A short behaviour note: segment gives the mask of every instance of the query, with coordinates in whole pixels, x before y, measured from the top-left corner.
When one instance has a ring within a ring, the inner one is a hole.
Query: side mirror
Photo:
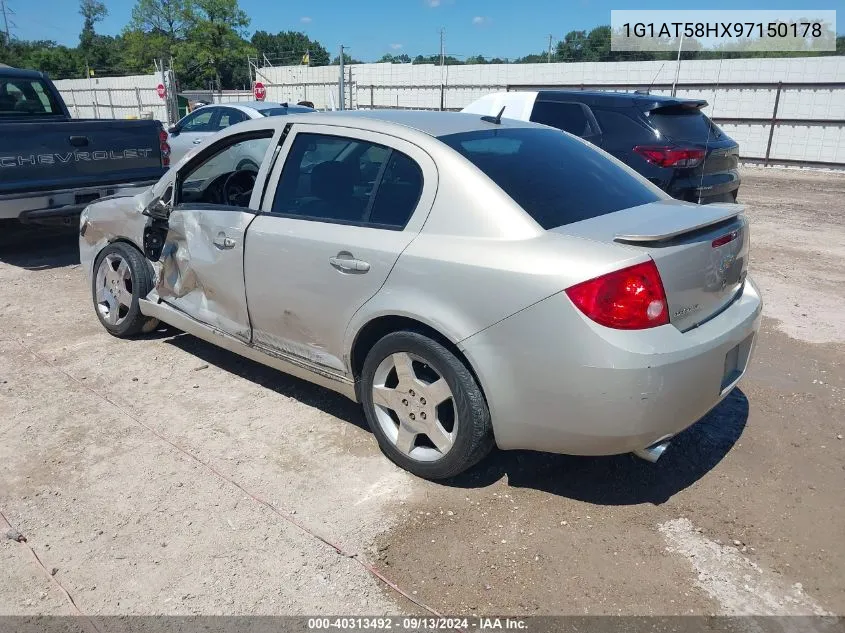
[[[168,130],[168,134],[173,137],[178,136],[179,132],[179,130],[178,126],[171,126]]]
[[[165,201],[163,197],[156,197],[147,207],[144,214],[156,219],[168,220],[171,209],[171,204]]]

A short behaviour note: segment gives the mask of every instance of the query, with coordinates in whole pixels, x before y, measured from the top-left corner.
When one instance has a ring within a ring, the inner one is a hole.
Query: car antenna
[[[644,92],[644,94],[650,94],[650,91],[654,84],[657,78],[665,65],[665,61],[658,70],[648,87]],[[638,90],[634,92],[643,94],[643,91]]]
[[[499,125],[501,124],[501,119],[504,112],[507,106],[503,106],[499,112],[495,117],[491,116],[481,116],[481,120]]]

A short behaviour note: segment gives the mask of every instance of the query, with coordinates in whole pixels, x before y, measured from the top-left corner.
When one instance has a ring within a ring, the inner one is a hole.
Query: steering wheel
[[[223,203],[232,206],[244,207],[248,205],[249,201],[257,176],[256,172],[249,170],[236,171],[229,175],[224,184],[222,190]]]

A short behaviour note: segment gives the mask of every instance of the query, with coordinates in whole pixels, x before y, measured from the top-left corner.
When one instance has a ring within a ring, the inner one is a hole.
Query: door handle
[[[236,244],[236,240],[227,236],[221,232],[213,241],[213,243],[218,249],[225,250],[234,248]]]
[[[69,137],[69,143],[76,147],[83,147],[88,145],[89,141],[88,137],[79,135],[73,135]]]
[[[193,142],[193,144],[201,144],[203,141],[203,139],[195,139],[191,142]]]
[[[362,274],[370,271],[370,264],[364,261],[356,259],[349,251],[341,251],[336,256],[328,258],[331,266],[343,273],[352,274]]]

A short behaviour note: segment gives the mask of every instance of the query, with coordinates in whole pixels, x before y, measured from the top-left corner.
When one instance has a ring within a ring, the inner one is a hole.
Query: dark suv
[[[683,200],[702,203],[735,201],[740,183],[737,143],[718,128],[700,109],[707,105],[706,101],[645,94],[580,91],[539,91],[529,119],[558,128],[588,140],[627,164],[674,197]]]

